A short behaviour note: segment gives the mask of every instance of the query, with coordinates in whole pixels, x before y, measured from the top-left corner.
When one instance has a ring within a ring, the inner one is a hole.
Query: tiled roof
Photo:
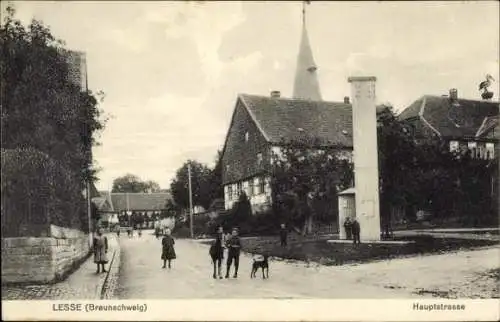
[[[425,120],[426,123],[437,131],[441,136],[446,137],[462,138],[467,137],[475,137],[479,129],[487,117],[498,117],[499,107],[499,102],[461,99],[457,99],[455,103],[445,96],[436,96],[426,95],[416,101],[412,104],[399,115],[399,119],[407,119],[421,115]]]
[[[347,147],[352,147],[352,108],[350,104],[334,102],[316,101],[251,95],[245,94],[240,94],[239,97],[268,141],[275,144],[299,141],[306,139],[313,139],[318,140],[318,144],[323,146],[336,145]]]
[[[113,205],[114,211],[135,210],[157,210],[164,209],[166,204],[167,200],[171,198],[171,193],[111,193],[111,197]]]

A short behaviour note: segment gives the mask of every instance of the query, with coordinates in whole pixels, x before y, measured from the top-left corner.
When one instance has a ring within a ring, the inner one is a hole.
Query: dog
[[[257,277],[256,276],[256,272],[257,272],[260,267],[262,271],[262,278],[264,279],[269,278],[269,268],[268,255],[258,255],[253,258],[253,260],[251,274],[251,278]]]

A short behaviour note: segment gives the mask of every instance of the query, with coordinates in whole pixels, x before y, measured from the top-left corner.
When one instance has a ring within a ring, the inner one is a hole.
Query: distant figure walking
[[[286,228],[285,224],[281,224],[280,231],[280,238],[281,246],[287,246],[287,240],[288,232]]]
[[[165,233],[165,235],[162,240],[162,253],[161,258],[163,261],[163,267],[161,268],[166,268],[167,260],[168,262],[168,267],[170,270],[171,266],[171,260],[176,259],[176,255],[174,247],[175,242],[172,236],[171,237],[171,232],[168,228]]]
[[[159,239],[160,233],[160,222],[158,221],[157,220],[154,224],[154,229],[156,238]]]
[[[130,227],[127,229],[128,237],[131,238],[133,237],[133,229],[134,228]]]
[[[233,261],[234,259],[234,269],[235,267],[233,278],[237,278],[238,271],[239,265],[239,260],[241,247],[241,243],[240,239],[238,235],[238,228],[233,228],[231,237],[227,240],[226,244],[228,249],[228,256],[227,263],[226,274],[225,278],[229,278],[230,270]]]
[[[118,225],[116,232],[118,239],[120,236],[120,232],[121,234],[120,228]]]
[[[138,231],[138,236],[141,237],[142,237],[142,228],[139,228]]]
[[[351,227],[353,238],[353,243],[356,244],[360,244],[360,225],[358,221],[357,221],[355,217],[354,220],[352,222]]]
[[[345,221],[344,222],[344,227],[346,235],[346,239],[349,240],[353,239],[352,238],[352,223],[350,217],[347,217]]]
[[[100,273],[100,269],[102,266],[102,272],[106,272],[105,268],[105,264],[108,263],[107,253],[108,249],[108,241],[106,236],[104,236],[101,228],[99,228],[97,232],[97,236],[94,237],[93,241],[94,263],[97,264],[97,269],[96,273],[98,274]]]
[[[216,234],[216,238],[214,242],[211,246],[209,252],[212,260],[213,266],[213,278],[216,279],[218,275],[221,280],[222,278],[221,269],[222,261],[224,257],[224,246],[225,236],[222,227],[219,227]]]

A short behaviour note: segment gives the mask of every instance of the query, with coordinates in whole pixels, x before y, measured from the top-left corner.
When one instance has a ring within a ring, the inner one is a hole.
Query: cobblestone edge
[[[120,261],[120,255],[121,251],[120,246],[119,239],[115,239],[117,246],[113,253],[113,256],[110,263],[107,274],[100,288],[100,293],[97,298],[102,300],[111,299],[114,297],[115,288],[116,288],[119,271]]]

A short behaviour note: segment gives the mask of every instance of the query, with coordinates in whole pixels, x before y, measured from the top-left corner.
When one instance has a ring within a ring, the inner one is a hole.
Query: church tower
[[[302,36],[300,44],[295,76],[293,94],[293,98],[303,99],[317,101],[322,100],[317,73],[317,67],[315,63],[310,45],[306,27],[306,5],[309,1],[303,1],[302,19]]]

